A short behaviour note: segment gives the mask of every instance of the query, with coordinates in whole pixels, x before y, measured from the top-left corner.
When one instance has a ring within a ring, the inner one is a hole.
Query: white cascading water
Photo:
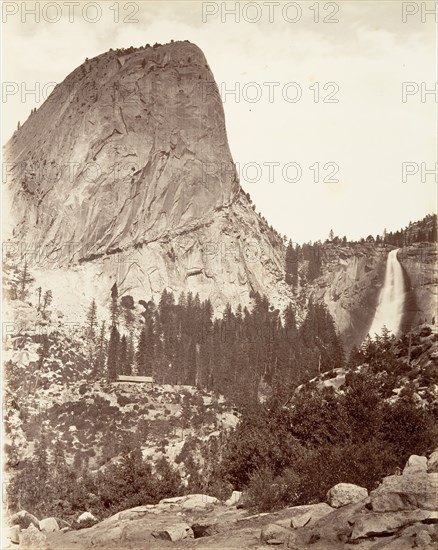
[[[383,327],[386,327],[389,331],[395,335],[399,333],[401,325],[403,313],[405,296],[405,288],[402,268],[397,258],[398,249],[391,251],[388,255],[385,275],[384,284],[379,296],[379,301],[369,333],[372,338],[376,334],[380,335]]]

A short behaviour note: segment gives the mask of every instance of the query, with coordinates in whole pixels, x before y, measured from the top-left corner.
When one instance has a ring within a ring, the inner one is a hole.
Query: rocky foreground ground
[[[10,517],[5,548],[31,548],[48,550],[71,549],[153,549],[157,548],[192,549],[256,549],[271,545],[294,550],[329,550],[354,548],[358,550],[404,550],[415,548],[430,550],[438,548],[438,449],[429,458],[412,455],[403,471],[383,479],[382,483],[368,495],[367,489],[345,483],[337,484],[327,493],[327,502],[287,508],[277,512],[251,515],[242,505],[241,493],[235,492],[227,502],[221,504],[216,498],[205,495],[190,495],[165,499],[156,505],[142,506],[121,512],[88,528],[73,530],[51,517],[39,520],[24,510]],[[90,515],[85,511],[81,520],[89,520]]]

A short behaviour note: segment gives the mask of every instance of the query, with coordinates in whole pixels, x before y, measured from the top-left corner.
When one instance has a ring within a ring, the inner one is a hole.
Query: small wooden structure
[[[141,383],[147,383],[152,384],[154,383],[154,379],[153,377],[145,376],[138,376],[122,375],[118,375],[116,381],[119,382]]]

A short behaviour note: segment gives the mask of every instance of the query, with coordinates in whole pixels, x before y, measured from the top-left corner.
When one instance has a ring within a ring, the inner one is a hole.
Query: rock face
[[[371,327],[383,282],[387,257],[393,246],[365,243],[348,246],[325,245],[324,250],[325,263],[322,275],[312,283],[309,290],[314,299],[325,303],[334,319],[337,327],[347,348],[355,344],[359,346]],[[402,329],[406,332],[415,326],[426,322],[431,323],[436,315],[436,305],[438,298],[438,276],[437,247],[432,243],[417,243],[400,249],[397,256],[404,272],[405,286],[405,298]]]
[[[176,42],[167,45],[108,52],[84,63],[56,87],[44,104],[16,131],[6,147],[7,193],[11,206],[11,249],[19,241],[31,245],[40,252],[34,260],[47,278],[68,275],[67,283],[72,290],[85,283],[97,296],[117,282],[120,295],[128,294],[145,299],[156,298],[164,290],[200,292],[201,298],[211,297],[214,307],[230,302],[248,303],[250,290],[268,290],[277,303],[286,297],[288,289],[280,284],[284,273],[284,247],[282,241],[253,210],[247,197],[241,190],[227,140],[222,102],[211,71],[201,50],[190,42]]]
[[[367,489],[350,483],[339,483],[330,489],[327,494],[327,501],[333,508],[337,508],[361,501],[369,496]]]
[[[432,243],[417,244],[419,243],[402,248],[399,253],[398,258],[403,268],[405,276],[406,295],[405,312],[403,323],[406,330],[425,321],[432,324],[434,317],[436,322],[437,311],[436,306],[438,298],[438,253],[437,246]]]
[[[378,248],[372,244],[363,244],[347,247],[328,245],[324,249],[326,263],[322,276],[315,280],[311,287],[314,299],[325,303],[333,318],[347,348],[349,348],[354,344],[359,345],[367,334],[373,320],[381,287],[383,283],[387,254],[391,248],[385,247]]]

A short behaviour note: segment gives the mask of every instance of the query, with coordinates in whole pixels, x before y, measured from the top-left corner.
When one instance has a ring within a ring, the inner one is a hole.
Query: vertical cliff
[[[241,189],[227,140],[222,102],[211,71],[201,50],[190,42],[175,42],[167,45],[112,51],[87,61],[70,74],[13,136],[6,146],[7,178],[7,195],[10,205],[12,228],[9,234],[12,245],[22,243],[39,252],[35,265],[46,284],[56,288],[62,278],[69,291],[72,304],[88,299],[88,295],[107,296],[113,283],[117,282],[121,294],[131,294],[136,298],[157,298],[164,288],[177,292],[188,290],[200,293],[201,298],[210,297],[218,309],[227,302],[248,304],[251,290],[265,292],[277,306],[285,306],[290,292],[284,282],[284,248],[281,240],[254,211],[248,199]]]

